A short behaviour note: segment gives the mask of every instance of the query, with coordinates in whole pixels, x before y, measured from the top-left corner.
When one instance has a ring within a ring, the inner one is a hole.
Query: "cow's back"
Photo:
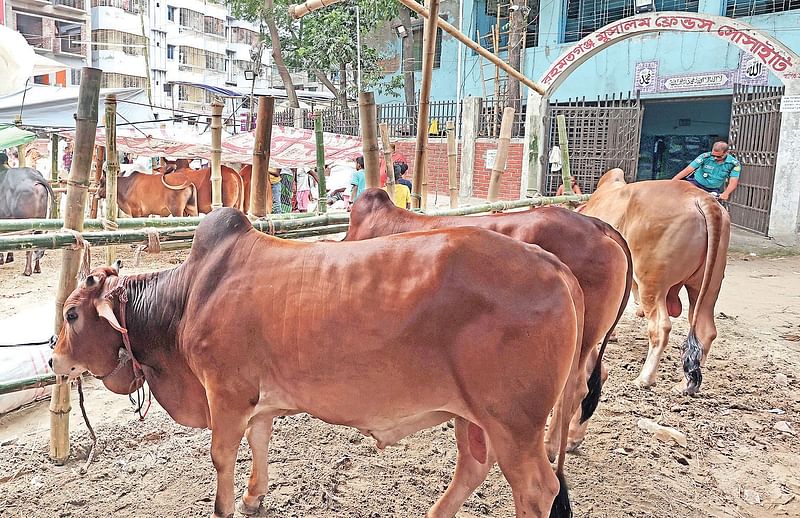
[[[49,206],[48,195],[50,190],[47,181],[36,169],[27,168],[11,168],[0,173],[0,218],[46,218]]]

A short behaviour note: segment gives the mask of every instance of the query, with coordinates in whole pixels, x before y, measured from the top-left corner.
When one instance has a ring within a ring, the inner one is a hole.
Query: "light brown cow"
[[[121,176],[117,178],[117,200],[119,208],[125,213],[136,218],[152,215],[167,216],[198,216],[197,195],[197,190],[193,183],[187,181],[180,185],[172,185],[166,182],[164,176],[160,174],[147,174],[139,172],[134,172],[127,176]],[[104,173],[96,195],[101,199],[106,197],[106,179]]]
[[[210,213],[212,200],[211,170],[209,166],[199,169],[183,168],[164,175],[169,184],[183,184],[189,182],[197,186],[198,211],[204,213]],[[242,180],[238,173],[232,168],[222,165],[221,169],[222,181],[222,202],[223,206],[243,209],[244,189]]]
[[[212,429],[211,454],[218,481],[213,517],[228,517],[234,514],[234,470],[241,437],[245,434],[252,450],[252,472],[239,509],[249,514],[257,511],[267,491],[267,451],[274,416],[306,412],[330,423],[347,425],[375,438],[380,449],[416,431],[459,417],[459,456],[485,463],[487,447],[496,452],[502,471],[512,488],[517,517],[572,516],[563,475],[564,448],[555,475],[545,452],[543,437],[548,414],[577,366],[584,308],[579,284],[568,268],[544,250],[476,227],[406,234],[354,243],[286,241],[255,231],[242,212],[225,208],[213,211],[198,227],[189,259],[173,270],[122,277],[110,267],[96,269],[68,298],[64,306],[65,323],[53,353],[54,372],[74,378],[87,370],[100,375],[108,389],[122,394],[132,392],[146,379],[160,405],[180,424]],[[474,473],[458,469],[452,483],[459,484]],[[442,517],[454,514],[434,507],[429,516]],[[560,409],[567,425],[568,396]],[[381,311],[389,300],[396,311]],[[330,334],[331,328],[346,329],[344,334]]]
[[[636,382],[641,388],[655,385],[660,359],[667,345],[671,326],[670,317],[678,317],[682,311],[678,293],[684,285],[688,294],[690,331],[683,348],[683,367],[686,379],[677,388],[690,394],[698,392],[702,380],[701,367],[705,362],[717,332],[714,320],[714,308],[723,280],[730,234],[730,217],[715,199],[703,191],[684,181],[648,181],[626,184],[622,169],[613,169],[602,176],[596,191],[581,212],[600,218],[617,228],[628,242],[632,255],[634,271],[634,295],[641,304],[641,313],[648,318],[649,350],[644,367]]]
[[[575,415],[569,435],[568,451],[574,450],[584,439],[588,422],[598,403],[606,373],[602,369],[602,353],[614,328],[623,313],[631,291],[632,273],[630,253],[624,239],[613,227],[596,218],[587,217],[559,207],[543,207],[530,210],[483,216],[428,216],[414,213],[395,206],[382,189],[367,189],[352,206],[349,230],[344,240],[360,240],[404,232],[464,226],[476,226],[496,231],[524,242],[537,245],[554,254],[569,267],[578,280],[583,290],[586,310],[581,357],[581,374],[575,402]],[[548,430],[547,445],[552,459],[558,446],[558,426]],[[598,357],[597,345],[602,341],[603,345]],[[581,412],[576,412],[582,398],[583,402]]]

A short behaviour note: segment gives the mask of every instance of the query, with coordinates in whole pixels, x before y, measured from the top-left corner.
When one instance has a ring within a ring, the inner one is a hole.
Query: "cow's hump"
[[[194,253],[203,254],[226,245],[254,227],[243,213],[237,209],[229,207],[223,207],[214,210],[202,220],[195,233],[192,252]]]

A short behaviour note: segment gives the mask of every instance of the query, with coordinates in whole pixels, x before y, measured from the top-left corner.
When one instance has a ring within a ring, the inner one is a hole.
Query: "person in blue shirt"
[[[360,156],[355,159],[356,171],[352,174],[351,181],[350,207],[354,203],[360,194],[366,189],[365,170],[364,156]]]
[[[741,165],[739,161],[728,153],[728,144],[719,140],[713,144],[712,151],[701,154],[675,176],[672,180],[686,180],[705,191],[718,193],[721,200],[727,200],[737,187],[741,170]]]

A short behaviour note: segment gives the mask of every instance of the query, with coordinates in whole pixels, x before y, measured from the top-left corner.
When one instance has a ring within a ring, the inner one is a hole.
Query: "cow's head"
[[[132,363],[123,359],[125,355],[122,334],[128,332],[120,324],[114,312],[115,300],[108,296],[118,284],[120,263],[116,262],[112,267],[103,267],[94,269],[66,300],[63,309],[64,324],[58,337],[52,356],[52,368],[56,374],[76,378],[87,371],[102,379],[107,388],[117,393],[128,394],[134,391],[140,383],[134,383],[135,378]]]

